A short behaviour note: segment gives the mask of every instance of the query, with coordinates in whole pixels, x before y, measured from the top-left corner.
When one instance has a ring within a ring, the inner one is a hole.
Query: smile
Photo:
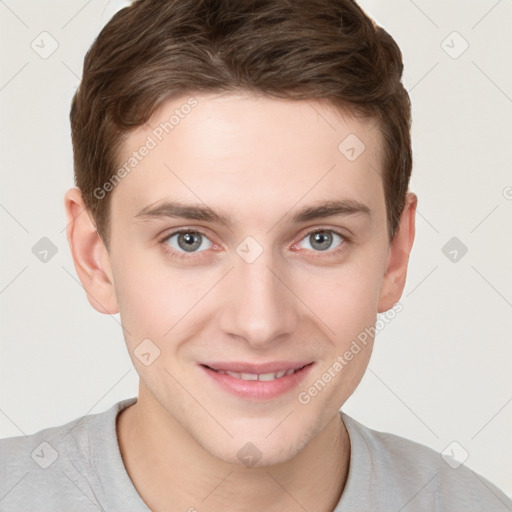
[[[217,389],[244,400],[257,401],[264,401],[271,400],[297,389],[300,384],[312,369],[315,363],[307,361],[277,361],[272,363],[260,364],[255,364],[239,362],[230,362],[204,363],[199,365],[205,373],[210,382],[214,383]]]
[[[214,370],[221,374],[229,375],[234,378],[243,380],[248,381],[253,381],[257,380],[262,381],[269,381],[281,378],[288,375],[292,375],[294,373],[299,370],[293,369],[277,371],[279,372],[274,372],[261,374],[236,372],[224,370]]]

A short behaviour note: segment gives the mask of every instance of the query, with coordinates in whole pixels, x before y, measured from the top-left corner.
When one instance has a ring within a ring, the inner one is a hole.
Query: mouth
[[[273,372],[261,374],[251,373],[242,373],[224,370],[214,370],[221,374],[229,375],[234,378],[249,381],[259,380],[260,381],[269,381],[281,378],[286,375],[290,375],[301,369],[300,367],[299,369],[295,369],[281,370],[277,372]]]
[[[208,376],[223,390],[235,395],[240,398],[260,401],[274,398],[287,392],[296,387],[304,378],[314,364],[313,362],[277,362],[257,365],[239,362],[216,363],[200,364]]]
[[[203,365],[219,374],[228,375],[234,378],[243,380],[248,381],[253,381],[257,380],[262,381],[269,381],[279,379],[285,376],[291,375],[305,367],[305,365],[299,367],[279,369],[278,371],[261,373],[251,372],[243,372],[230,370],[220,369],[216,369],[211,367],[207,365]]]

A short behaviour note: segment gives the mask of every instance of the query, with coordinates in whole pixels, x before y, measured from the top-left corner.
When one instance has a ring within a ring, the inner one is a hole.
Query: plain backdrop
[[[459,457],[467,456],[466,464],[512,496],[512,347],[510,329],[512,322],[512,185],[511,156],[512,136],[511,1],[362,0],[359,4],[396,39],[404,55],[404,82],[413,103],[413,133],[414,166],[411,188],[418,196],[417,232],[402,302],[403,311],[378,334],[370,366],[358,389],[342,409],[371,428],[391,432],[430,446],[441,454],[451,450]],[[117,401],[137,394],[137,376],[125,347],[118,316],[101,315],[89,305],[77,277],[66,240],[63,194],[73,184],[72,153],[68,116],[71,98],[78,84],[86,51],[120,3],[99,0],[65,1],[7,0],[0,2],[1,65],[0,69],[1,153],[0,223],[2,230],[0,289],[1,333],[0,362],[0,438],[28,434],[50,426],[59,425],[83,415],[104,411]],[[44,236],[53,242],[57,253],[44,263],[32,251]],[[56,45],[55,51],[44,59],[36,44],[44,36],[46,52]]]

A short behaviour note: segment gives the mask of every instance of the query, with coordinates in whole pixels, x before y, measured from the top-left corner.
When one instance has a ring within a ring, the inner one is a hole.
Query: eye
[[[206,249],[211,248],[213,244],[208,239],[204,234],[197,231],[189,230],[182,230],[169,234],[162,242],[167,246],[179,253],[183,251],[187,253],[203,252],[197,250],[201,248]],[[205,245],[206,241],[208,241],[210,245]]]
[[[173,232],[165,236],[160,242],[166,252],[170,253],[174,257],[181,259],[199,257],[205,250],[219,247],[211,242],[205,234],[197,230],[184,228]],[[342,234],[330,229],[316,229],[305,236],[300,242],[293,245],[292,248],[299,248],[311,250],[316,253],[320,253],[324,252],[328,255],[337,255],[342,253],[346,249],[346,244],[349,240]],[[338,245],[332,250],[332,246],[338,239]],[[306,247],[301,246],[306,241]]]
[[[336,238],[340,240],[338,247],[343,245],[343,242],[345,242],[345,237],[339,233],[332,230],[326,229],[318,229],[314,231],[307,234],[302,240],[307,242],[310,246],[304,248],[313,250],[316,252],[322,252],[332,248],[333,242],[335,242]],[[296,246],[301,247],[300,241]],[[338,249],[331,252],[337,252]]]

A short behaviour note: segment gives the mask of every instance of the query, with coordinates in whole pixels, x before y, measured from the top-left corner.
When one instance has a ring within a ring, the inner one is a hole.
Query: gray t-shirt
[[[91,511],[124,512],[149,512],[150,510],[137,492],[125,469],[116,436],[116,416],[123,409],[136,402],[137,398],[129,398],[117,403],[105,412],[83,416],[63,425],[42,430],[32,435],[13,437],[0,440],[0,512],[87,512]],[[440,454],[429,448],[397,436],[371,430],[340,411],[349,434],[351,445],[351,455],[348,477],[342,497],[333,512],[417,512],[424,511],[477,512],[499,512],[512,511],[512,501],[492,484],[463,465],[454,469],[443,460]]]

